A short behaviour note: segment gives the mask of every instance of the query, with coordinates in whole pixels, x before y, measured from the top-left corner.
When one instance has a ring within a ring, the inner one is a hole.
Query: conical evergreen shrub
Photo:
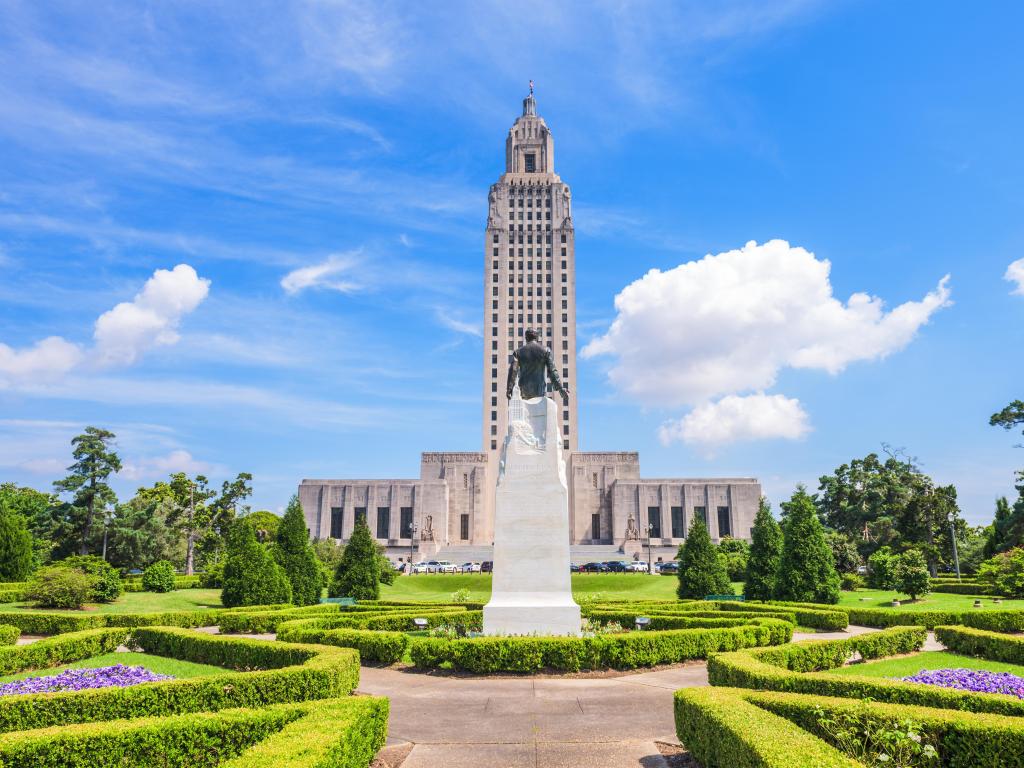
[[[782,530],[771,514],[767,501],[762,498],[752,529],[752,542],[747,568],[747,576],[744,588],[745,598],[752,600],[772,600],[775,595],[783,542]]]
[[[18,582],[26,580],[32,571],[33,561],[32,538],[24,518],[0,500],[0,582]]]
[[[319,602],[321,591],[321,580],[319,562],[310,543],[303,512],[297,496],[292,496],[283,518],[277,530],[276,540],[271,549],[276,562],[284,569],[291,587],[292,602],[297,606],[311,605]]]
[[[699,599],[712,594],[733,594],[726,567],[716,548],[712,543],[706,526],[702,519],[695,517],[684,542],[679,549],[678,558],[680,562],[677,593],[680,599],[694,598]]]
[[[227,547],[228,555],[224,568],[222,602],[226,607],[287,603],[291,601],[291,587],[284,569],[276,563],[266,548],[257,541],[253,527],[242,518],[233,525]]]
[[[840,597],[840,578],[835,568],[833,554],[824,534],[813,500],[801,485],[796,491],[789,502],[784,503],[785,517],[783,525],[783,546],[776,586],[776,597],[780,600],[837,604]]]
[[[379,598],[380,562],[376,545],[372,538],[368,525],[364,519],[358,518],[352,534],[336,569],[329,591],[331,597],[351,597],[357,600],[375,600]]]

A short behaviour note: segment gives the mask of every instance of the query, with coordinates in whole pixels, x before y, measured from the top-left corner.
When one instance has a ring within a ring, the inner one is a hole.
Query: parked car
[[[609,572],[624,572],[628,570],[629,563],[622,561],[606,561],[604,564]]]
[[[459,573],[460,567],[449,561],[435,561],[436,572],[443,573]]]
[[[429,573],[434,572],[430,565],[436,561],[423,561],[413,564],[412,569],[412,573],[415,574]]]
[[[674,561],[668,561],[656,565],[656,569],[660,575],[670,575],[678,573],[678,562]]]
[[[482,573],[493,573],[493,561],[482,561],[480,571]]]
[[[626,569],[627,571],[631,572],[648,573],[650,570],[646,561],[634,561],[629,563]]]
[[[605,563],[597,562],[589,562],[580,567],[580,572],[601,573],[609,572],[609,568]]]
[[[463,573],[477,573],[481,571],[481,564],[477,562],[466,562],[460,566],[460,571]]]
[[[573,573],[580,572],[581,569],[579,565],[571,562],[570,565],[570,572]]]

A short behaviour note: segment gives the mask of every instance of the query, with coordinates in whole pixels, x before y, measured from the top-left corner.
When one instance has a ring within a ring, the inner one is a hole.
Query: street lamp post
[[[648,523],[647,528],[648,535],[647,539],[648,557],[648,573],[649,575],[653,573],[652,568],[652,549],[651,538],[654,530],[654,526],[652,523]]]
[[[413,562],[415,539],[415,535],[419,527],[414,522],[410,526],[410,552],[408,562],[409,575],[413,575]]]

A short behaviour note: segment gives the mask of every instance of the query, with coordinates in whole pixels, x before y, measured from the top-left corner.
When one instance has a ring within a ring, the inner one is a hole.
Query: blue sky
[[[216,481],[243,470],[255,474],[254,505],[279,510],[303,477],[414,477],[421,451],[479,449],[481,259],[487,188],[503,170],[504,139],[532,77],[540,111],[555,135],[557,170],[574,192],[580,347],[594,344],[579,366],[581,448],[639,450],[645,476],[757,475],[775,501],[844,461],[890,444],[907,448],[938,481],[956,483],[967,519],[982,524],[1024,460],[1015,436],[987,426],[988,415],[1024,393],[1024,192],[1021,9],[1016,3],[834,2],[527,3],[36,3],[11,1],[0,8],[0,477],[46,489],[69,461],[69,438],[88,423],[115,430],[127,467],[117,486],[125,494],[174,470],[204,471]]]

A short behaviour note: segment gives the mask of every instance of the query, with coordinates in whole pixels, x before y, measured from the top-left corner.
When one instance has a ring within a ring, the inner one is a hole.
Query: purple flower
[[[127,687],[145,683],[173,679],[173,676],[154,674],[142,666],[129,666],[117,664],[109,667],[81,669],[70,669],[55,675],[29,678],[0,685],[0,696],[73,691],[114,686],[119,687]]]
[[[981,670],[960,669],[923,670],[916,675],[899,679],[908,682],[921,683],[975,692],[1007,694],[1024,699],[1024,678],[1008,673],[998,673]]]

